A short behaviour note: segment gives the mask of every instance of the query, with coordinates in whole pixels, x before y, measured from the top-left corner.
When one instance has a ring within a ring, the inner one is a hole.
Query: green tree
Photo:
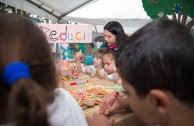
[[[169,16],[172,16],[172,20],[176,21],[183,24],[187,26],[188,29],[191,29],[194,24],[194,0],[142,0],[143,6],[144,9],[149,17],[153,19],[160,18],[165,19],[169,19]],[[188,17],[192,18],[191,19],[186,25],[186,22]]]

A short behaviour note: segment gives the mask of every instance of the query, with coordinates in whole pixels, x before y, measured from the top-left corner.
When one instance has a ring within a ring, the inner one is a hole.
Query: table
[[[101,79],[97,78],[99,77],[89,78],[91,77],[85,74],[80,74],[78,79],[70,81],[64,81],[65,85],[65,89],[68,90],[73,90],[87,88],[89,86],[111,86],[115,85],[112,81]],[[113,114],[109,118],[110,120],[114,120],[114,126],[122,126],[126,125],[135,126],[146,126],[146,125],[136,118],[133,113],[125,111],[124,111]],[[98,113],[99,109],[99,107],[98,105],[94,106],[95,107],[85,109],[84,112],[85,116],[92,116],[93,113]],[[82,84],[71,86],[70,85],[71,82],[74,81],[79,81],[82,80],[88,80],[89,82]]]

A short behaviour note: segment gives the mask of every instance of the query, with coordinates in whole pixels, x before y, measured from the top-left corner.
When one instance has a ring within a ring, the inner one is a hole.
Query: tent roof
[[[76,17],[80,17],[89,18],[87,17],[94,18],[110,18],[127,19],[150,19],[145,12],[142,4],[142,0],[98,0],[98,1],[83,8],[76,10],[68,15],[69,16]]]
[[[127,34],[131,34],[139,28],[151,21],[151,19],[149,18],[144,10],[142,3],[142,0],[116,0],[98,0],[96,2],[84,7],[74,11],[66,16],[64,19],[69,20],[75,22],[83,23],[94,24],[96,25],[96,31],[101,32],[103,31],[103,26],[108,22],[113,20],[116,21],[120,22],[124,28],[124,29]]]
[[[87,5],[92,3],[96,1],[97,0],[0,0],[0,2],[4,3],[17,8],[25,11],[28,12],[39,15],[39,16],[44,17],[48,19],[50,19],[54,21],[57,21],[73,11]]]
[[[139,28],[151,21],[149,17],[147,15],[142,6],[142,1],[140,0],[0,0],[0,2],[7,4],[28,12],[44,17],[53,21],[57,21],[60,19],[66,20],[74,22],[81,23],[91,24],[95,25],[95,29],[98,33],[103,31],[103,26],[108,22],[113,20],[118,21],[123,25],[124,29],[127,34],[131,34]]]

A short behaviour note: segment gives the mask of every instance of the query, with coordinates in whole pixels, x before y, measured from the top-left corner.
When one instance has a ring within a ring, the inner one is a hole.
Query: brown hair
[[[18,125],[26,125],[30,126],[39,125],[49,125],[47,120],[48,117],[46,109],[48,104],[54,100],[54,94],[53,92],[56,87],[57,82],[56,71],[53,59],[52,58],[50,47],[43,32],[34,24],[29,20],[23,17],[14,15],[0,15],[0,51],[1,49],[0,58],[0,70],[2,74],[4,68],[10,63],[16,61],[24,62],[28,64],[30,68],[30,72],[32,77],[31,79],[23,78],[15,82],[12,86],[8,86],[4,81],[4,80],[1,76],[0,81],[0,107],[1,115],[5,115],[3,117],[0,116],[0,123],[8,123],[12,122]]]
[[[103,57],[104,55],[108,55],[108,56],[111,60],[115,60],[116,55],[117,51],[118,50],[114,50],[108,49],[103,53]]]
[[[116,44],[117,46],[121,46],[119,45],[123,43],[122,42],[126,39],[127,35],[126,35],[122,26],[119,22],[115,21],[111,21],[109,22],[104,26],[104,30],[107,30],[116,36],[116,42],[117,40]]]
[[[105,50],[101,49],[97,50],[96,50],[94,54],[95,57],[102,59],[103,53],[104,55]]]

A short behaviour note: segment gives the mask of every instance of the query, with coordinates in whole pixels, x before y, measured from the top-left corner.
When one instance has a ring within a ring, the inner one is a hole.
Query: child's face
[[[93,60],[93,64],[95,67],[99,67],[102,66],[102,59],[95,56]]]
[[[150,100],[149,96],[143,97],[145,98],[140,97],[137,95],[135,90],[131,85],[126,82],[127,81],[122,80],[122,85],[125,91],[126,91],[127,99],[129,103],[129,105],[134,113],[135,113],[138,118],[147,124],[154,124],[158,123],[158,117],[157,113],[158,114],[155,108],[152,104],[153,104]]]
[[[103,55],[102,59],[105,71],[109,74],[112,74],[114,71],[115,66],[115,62],[112,56],[113,55],[109,55],[105,54],[106,55]]]

